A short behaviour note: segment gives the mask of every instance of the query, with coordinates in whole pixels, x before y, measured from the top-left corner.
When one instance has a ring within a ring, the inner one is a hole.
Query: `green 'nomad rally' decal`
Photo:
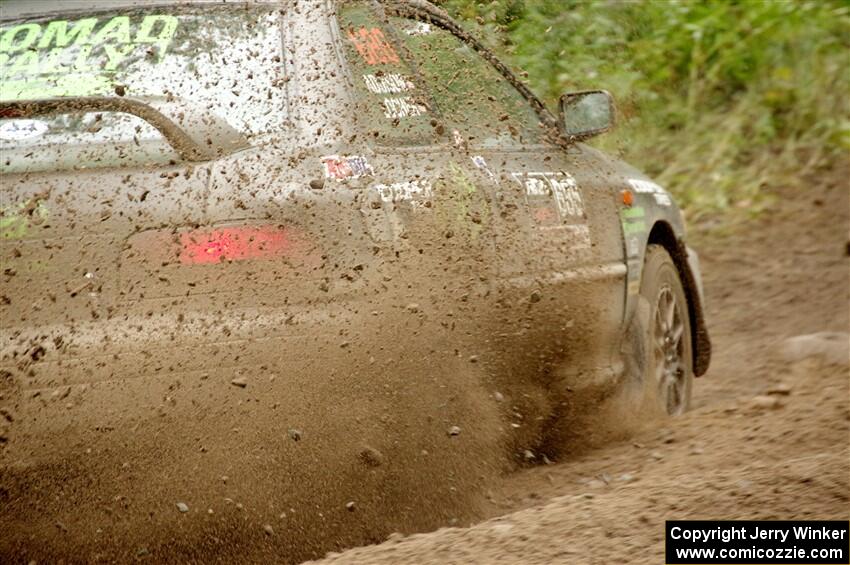
[[[49,216],[49,211],[45,205],[37,197],[32,198],[29,203],[24,203],[14,207],[0,207],[0,239],[20,239],[26,236],[31,225],[43,223]]]
[[[623,227],[623,231],[625,235],[632,235],[638,233],[646,232],[646,224],[644,220],[646,215],[644,207],[636,206],[635,207],[622,209],[620,213]]]
[[[135,57],[142,56],[149,63],[161,61],[177,29],[179,18],[169,15],[128,16],[124,15],[105,19],[87,18],[75,21],[60,20],[40,23],[24,23],[0,29],[0,100],[14,100],[60,96],[84,96],[110,93],[114,85],[114,74]]]

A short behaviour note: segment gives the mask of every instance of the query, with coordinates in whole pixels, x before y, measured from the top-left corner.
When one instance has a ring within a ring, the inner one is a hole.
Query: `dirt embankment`
[[[661,563],[665,519],[847,519],[850,515],[850,383],[848,376],[848,307],[850,303],[848,166],[814,175],[806,187],[778,191],[769,212],[724,234],[692,234],[701,253],[715,355],[710,372],[696,383],[694,411],[681,418],[642,430],[630,439],[576,455],[552,465],[542,465],[503,479],[489,494],[491,519],[469,528],[452,528],[406,537],[397,534],[382,544],[330,555],[319,563],[554,563]],[[820,332],[840,333],[791,343],[786,339]]]

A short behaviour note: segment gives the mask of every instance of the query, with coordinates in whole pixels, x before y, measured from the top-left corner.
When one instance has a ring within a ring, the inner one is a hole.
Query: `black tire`
[[[687,299],[676,266],[668,253],[662,246],[653,244],[647,248],[640,290],[640,295],[649,305],[648,319],[646,323],[647,348],[642,373],[645,379],[644,388],[651,405],[665,415],[678,416],[690,408],[694,378],[693,363],[692,332]]]

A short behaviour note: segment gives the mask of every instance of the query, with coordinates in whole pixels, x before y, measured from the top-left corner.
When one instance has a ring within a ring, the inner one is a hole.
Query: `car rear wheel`
[[[671,416],[682,414],[690,407],[694,376],[690,320],[687,299],[675,265],[667,251],[661,245],[648,245],[640,293],[650,305],[649,317],[647,326],[649,345],[645,359],[646,365],[643,372],[649,386],[644,388],[654,399],[654,404],[662,411]]]

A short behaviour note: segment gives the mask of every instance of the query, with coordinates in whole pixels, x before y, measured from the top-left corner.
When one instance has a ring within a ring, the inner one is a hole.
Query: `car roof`
[[[56,14],[101,12],[115,9],[138,8],[163,6],[210,5],[240,4],[277,5],[289,5],[296,1],[319,2],[323,0],[40,0],[36,2],[29,0],[0,0],[0,20],[12,20]],[[440,12],[446,16],[445,12],[427,0],[378,0],[379,2],[400,5],[406,4],[415,7],[426,7],[431,10]],[[340,3],[347,0],[330,0],[336,3]]]
[[[0,20],[15,20],[28,17],[54,14],[73,13],[101,12],[113,9],[139,8],[165,6],[183,6],[197,4],[227,4],[240,5],[248,4],[271,5],[290,4],[292,0],[145,0],[41,0],[37,2],[30,0],[0,0]]]

